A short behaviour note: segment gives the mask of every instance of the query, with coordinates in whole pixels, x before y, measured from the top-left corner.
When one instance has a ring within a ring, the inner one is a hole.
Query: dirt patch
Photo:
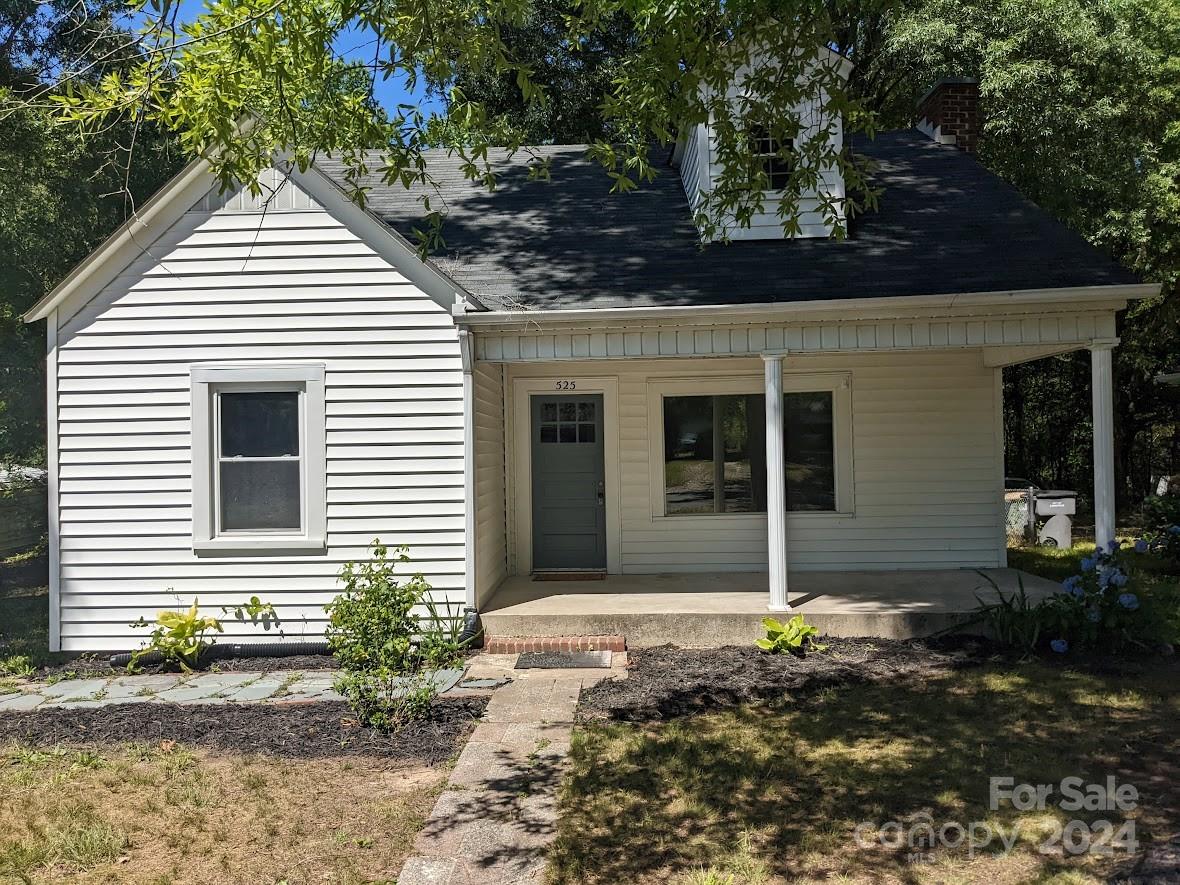
[[[34,746],[89,746],[134,743],[152,745],[169,742],[215,750],[307,759],[362,755],[434,765],[446,762],[457,754],[487,703],[487,698],[471,697],[436,700],[429,719],[416,722],[393,734],[361,726],[343,702],[222,705],[129,704],[80,709],[70,708],[6,713],[0,717],[0,745],[10,743]]]
[[[919,682],[930,676],[980,664],[999,655],[994,646],[978,637],[955,636],[928,640],[830,639],[827,651],[802,656],[768,654],[756,648],[731,646],[714,649],[685,649],[669,645],[631,651],[627,678],[607,680],[583,691],[578,706],[578,719],[583,722],[599,720],[650,721],[727,708],[746,703],[775,701],[804,696],[835,685],[894,681]]]

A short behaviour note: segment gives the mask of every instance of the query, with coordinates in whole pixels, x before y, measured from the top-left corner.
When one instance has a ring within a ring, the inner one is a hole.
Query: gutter
[[[479,326],[544,325],[623,323],[640,320],[681,321],[701,320],[724,321],[729,319],[740,321],[758,318],[866,310],[871,311],[914,309],[932,310],[967,307],[1006,307],[1036,303],[1080,303],[1151,298],[1159,295],[1162,284],[1143,283],[1099,286],[979,292],[942,295],[908,296],[758,303],[754,304],[650,307],[614,307],[525,311],[490,310],[456,315],[456,323],[462,326]]]

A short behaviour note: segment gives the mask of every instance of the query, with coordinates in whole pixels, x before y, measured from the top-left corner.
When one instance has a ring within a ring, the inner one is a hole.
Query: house
[[[426,262],[407,241],[421,212],[414,193],[373,182],[365,210],[344,198],[336,163],[265,175],[262,198],[243,190],[222,195],[201,162],[187,168],[26,316],[47,321],[52,647],[73,651],[126,648],[140,641],[130,622],[196,597],[213,612],[256,594],[277,607],[289,638],[319,635],[341,564],[364,556],[372,538],[406,546],[442,603],[501,614],[516,601],[635,594],[648,614],[693,612],[702,630],[744,598],[749,618],[787,609],[802,596],[924,591],[914,610],[937,610],[941,592],[974,602],[959,576],[1004,567],[1002,367],[1080,349],[1092,352],[1096,530],[1104,542],[1114,531],[1111,370],[1118,310],[1159,288],[1144,284],[1027,201],[973,159],[976,88],[951,80],[924,98],[922,126],[851,144],[876,162],[881,208],[852,221],[847,239],[833,240],[815,212],[789,240],[773,217],[731,231],[734,243],[702,245],[690,206],[715,172],[707,127],[690,132],[668,157],[668,172],[631,195],[609,196],[606,176],[576,145],[537,148],[552,161],[553,183],[532,180],[499,156],[504,175],[494,193],[472,186],[443,152],[430,160],[449,207],[443,250]],[[498,632],[626,630],[609,618],[574,625],[540,609]],[[838,199],[843,185],[833,174],[822,185]]]

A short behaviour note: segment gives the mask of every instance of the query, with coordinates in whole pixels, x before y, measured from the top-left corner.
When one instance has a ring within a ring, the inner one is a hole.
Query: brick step
[[[512,654],[526,652],[550,652],[601,651],[622,652],[626,650],[626,640],[623,635],[610,635],[558,636],[537,637],[485,636],[483,651],[492,654]]]

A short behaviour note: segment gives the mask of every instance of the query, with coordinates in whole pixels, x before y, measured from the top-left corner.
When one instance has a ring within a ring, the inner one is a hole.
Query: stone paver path
[[[582,687],[608,677],[624,675],[625,655],[615,654],[611,669],[585,669],[513,670],[516,655],[480,655],[467,671],[470,678],[510,678],[514,681],[495,690],[486,711],[459,758],[446,786],[397,881],[401,885],[513,885],[543,881],[547,849],[556,832],[557,792],[568,755],[574,710]]]
[[[29,681],[8,692],[0,689],[0,712],[68,707],[83,708],[132,703],[220,704],[247,703],[284,703],[302,701],[341,701],[345,699],[333,689],[334,670],[316,671],[232,672],[211,672],[188,674],[123,675],[104,678],[67,679],[52,683]],[[464,675],[462,669],[436,672],[435,678],[441,693],[452,689]]]

